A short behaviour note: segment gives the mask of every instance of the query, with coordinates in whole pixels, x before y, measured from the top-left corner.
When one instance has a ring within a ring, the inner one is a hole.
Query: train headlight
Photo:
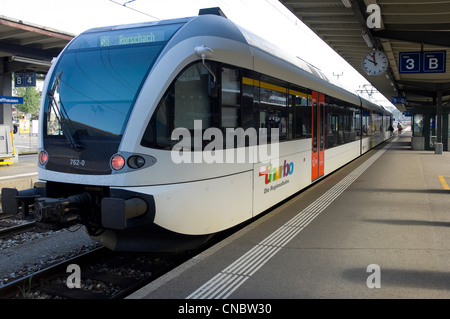
[[[47,164],[48,160],[48,154],[45,150],[41,150],[43,151],[40,151],[39,156],[39,164],[43,166],[45,166]]]
[[[132,155],[134,156],[129,157],[127,163],[130,168],[136,169],[140,168],[145,165],[145,160],[143,157],[136,155]]]
[[[125,160],[123,156],[119,154],[115,154],[111,159],[111,167],[112,169],[117,171],[122,169],[123,168],[125,164]]]

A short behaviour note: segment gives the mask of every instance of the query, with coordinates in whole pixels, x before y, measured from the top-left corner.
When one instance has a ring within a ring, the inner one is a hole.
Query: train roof
[[[97,32],[100,32],[116,30],[121,30],[135,28],[147,27],[152,26],[174,24],[182,23],[186,23],[191,20],[197,17],[195,16],[193,17],[189,17],[172,19],[152,21],[135,23],[127,24],[115,25],[99,27],[89,29],[83,32],[82,34]]]
[[[293,83],[298,83],[294,80],[300,76],[304,80],[300,85],[312,89],[334,96],[352,103],[359,104],[360,100],[364,108],[379,111],[391,113],[381,106],[370,101],[330,80],[323,72],[299,57],[288,53],[264,39],[240,26],[225,17],[212,14],[206,14],[192,17],[190,17],[146,22],[95,28],[87,30],[82,34],[98,32],[155,26],[160,26],[172,24],[183,24],[170,41],[164,51],[168,50],[179,42],[192,37],[212,36],[217,37],[224,38],[243,43],[245,45],[249,46],[254,59],[254,70],[272,76],[283,76],[283,79]]]

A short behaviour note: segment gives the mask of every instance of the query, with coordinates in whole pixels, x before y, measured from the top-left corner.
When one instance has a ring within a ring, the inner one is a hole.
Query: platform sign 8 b
[[[15,73],[14,83],[15,87],[32,87],[36,86],[36,73],[34,72],[28,72],[24,73]]]

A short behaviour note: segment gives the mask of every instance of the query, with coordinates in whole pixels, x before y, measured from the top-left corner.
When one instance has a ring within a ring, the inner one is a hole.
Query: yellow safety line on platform
[[[450,188],[447,183],[444,177],[450,177],[450,176],[440,175],[439,174],[439,178],[444,189],[450,190]]]

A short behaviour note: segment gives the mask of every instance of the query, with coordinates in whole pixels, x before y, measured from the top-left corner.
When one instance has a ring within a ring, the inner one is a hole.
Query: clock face
[[[369,52],[363,57],[362,63],[362,67],[363,69],[368,75],[375,76],[382,74],[387,70],[388,64],[388,60],[386,56],[382,51],[377,50],[373,50]]]

